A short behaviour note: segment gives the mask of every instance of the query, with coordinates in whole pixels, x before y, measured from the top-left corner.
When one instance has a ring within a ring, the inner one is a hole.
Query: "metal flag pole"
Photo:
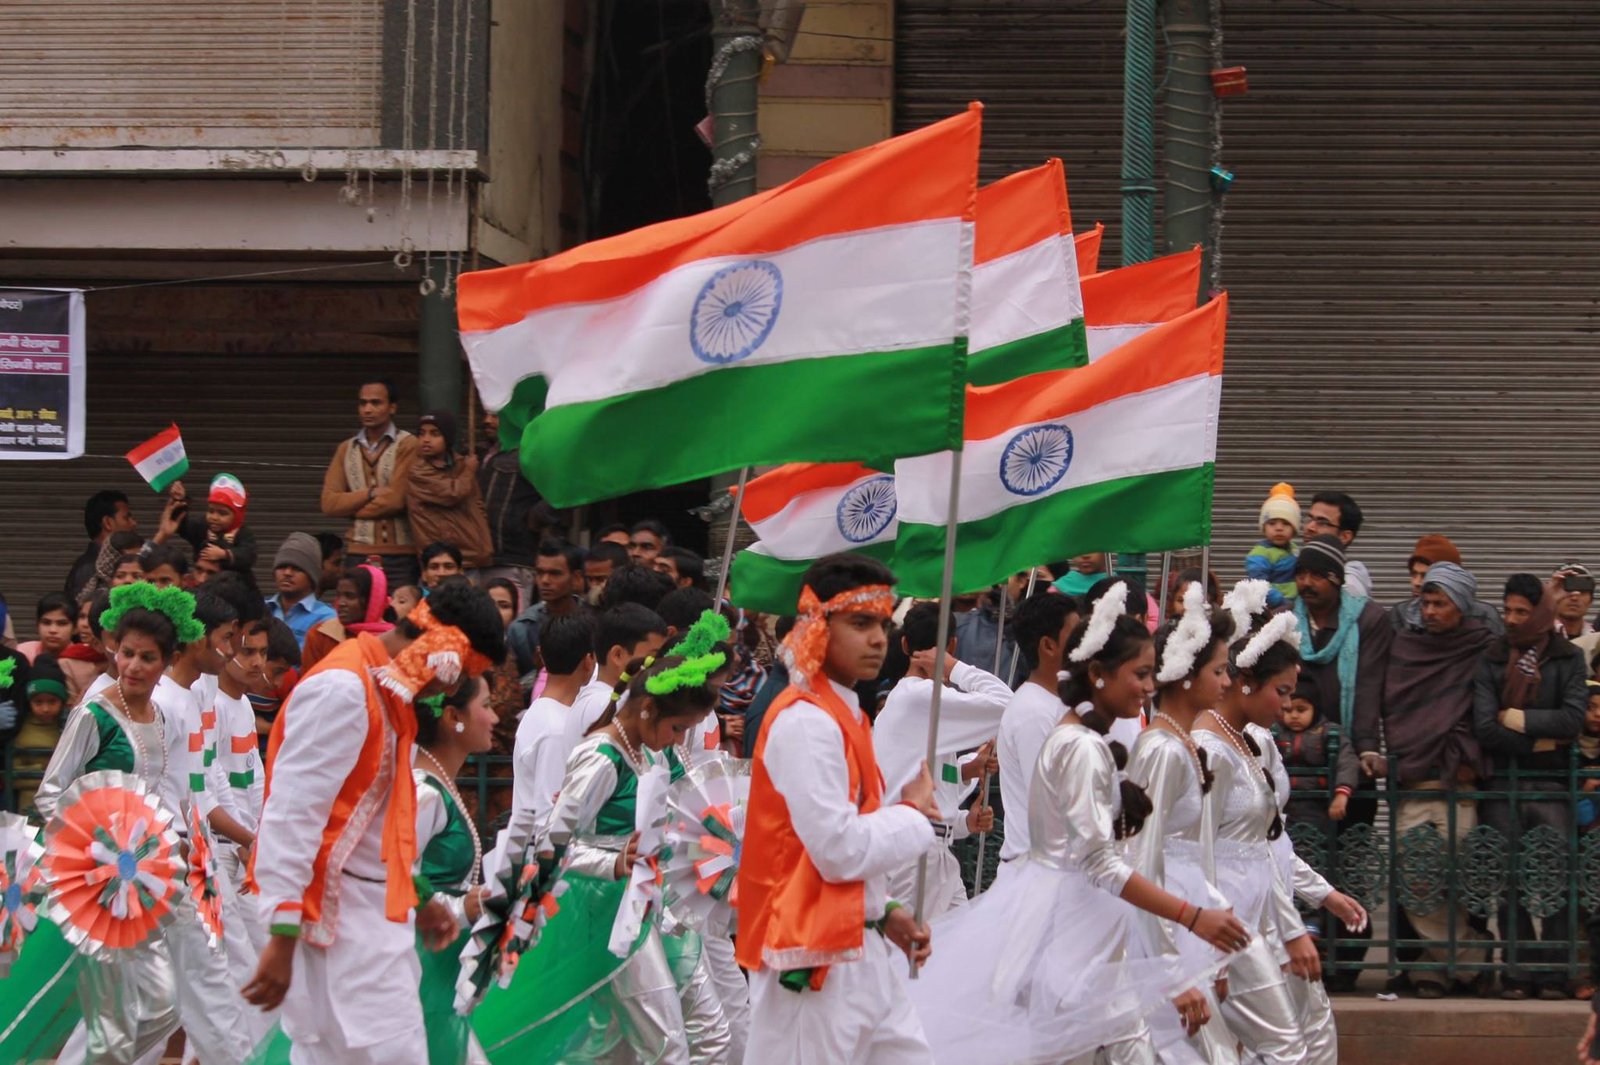
[[[962,459],[962,451],[956,450],[951,453],[951,470],[946,525],[946,535],[933,675],[934,682],[929,717],[926,764],[931,774],[937,753],[938,730],[947,644],[950,634],[950,614],[953,595],[953,573],[955,560]],[[928,863],[928,856],[925,851],[918,862],[913,914],[919,927],[923,921]],[[917,978],[918,967],[914,960],[910,967],[911,978]]]
[[[1165,623],[1168,619],[1168,606],[1170,598],[1169,583],[1171,578],[1172,560],[1172,551],[1164,551],[1162,554],[1159,590],[1161,594],[1158,600],[1158,623]]]
[[[726,590],[733,556],[737,529],[742,509],[742,503],[749,477],[750,467],[741,467],[729,519],[726,541],[724,546],[714,601],[714,608],[720,611]]]
[[[974,894],[982,894],[988,831],[979,834],[974,885]],[[1004,607],[1008,600],[1007,586],[1003,585],[1001,622],[997,636],[996,671],[998,676],[1004,630]],[[990,785],[990,775],[986,770],[981,777],[979,805],[988,805]],[[1001,678],[1008,682],[1016,671],[1020,653],[1020,645],[1014,644],[1009,671]],[[1033,596],[1037,584],[1038,566],[1030,568],[1028,584],[1024,600]]]

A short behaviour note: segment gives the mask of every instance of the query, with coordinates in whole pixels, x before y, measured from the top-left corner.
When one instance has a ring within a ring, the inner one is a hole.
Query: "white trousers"
[[[337,938],[333,944],[320,948],[302,940],[295,950],[291,984],[282,1006],[282,1027],[293,1043],[293,1065],[428,1065],[427,1044],[418,990],[420,977],[413,921],[393,922],[384,917],[385,885],[342,875],[337,887],[342,892]]]
[[[831,966],[822,989],[793,992],[778,984],[779,974],[766,968],[751,974],[751,1028],[744,1059],[745,1065],[932,1065],[933,1055],[905,989],[906,957],[877,933],[867,930],[864,939],[864,956],[860,961]]]
[[[729,1060],[736,1063],[743,1061],[749,1032],[751,1010],[749,984],[735,958],[734,946],[727,934],[707,934],[702,941],[702,959],[722,1007],[730,1032],[730,1049]]]
[[[188,1055],[198,1059],[201,1065],[235,1065],[248,1057],[254,1047],[257,1018],[247,1016],[248,1007],[230,973],[227,955],[221,944],[213,948],[190,896],[184,893],[174,905],[177,918],[165,928],[164,937],[172,963],[178,1015],[186,1037]]]

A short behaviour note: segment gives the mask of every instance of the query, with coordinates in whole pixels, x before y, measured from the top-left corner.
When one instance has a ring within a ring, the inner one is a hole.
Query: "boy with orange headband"
[[[460,581],[443,585],[394,629],[379,636],[364,632],[330,652],[298,685],[274,724],[268,752],[266,798],[258,832],[253,871],[270,934],[244,998],[266,1010],[282,1005],[282,1027],[293,1043],[296,1065],[425,1065],[428,1057],[418,990],[420,971],[415,945],[418,932],[434,950],[456,939],[458,928],[443,903],[419,898],[412,879],[417,855],[411,755],[416,729],[415,700],[452,690],[506,655],[500,612],[486,593]]]
[[[805,573],[798,620],[781,649],[792,683],[771,705],[755,743],[746,830],[737,890],[740,896],[737,957],[751,975],[752,1012],[745,1061],[770,1065],[806,1060],[869,1063],[930,1063],[933,1057],[911,1004],[892,945],[917,962],[929,956],[930,935],[906,907],[888,896],[888,874],[917,859],[931,845],[938,812],[928,767],[903,788],[901,804],[882,807],[884,782],[873,752],[870,724],[851,686],[877,677],[886,656],[895,577],[883,564],[861,555],[839,554],[822,558]]]

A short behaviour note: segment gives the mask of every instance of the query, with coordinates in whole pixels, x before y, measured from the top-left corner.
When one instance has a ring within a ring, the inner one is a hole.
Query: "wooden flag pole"
[[[737,530],[742,508],[742,503],[749,477],[750,467],[741,467],[731,510],[725,545],[724,546],[714,601],[714,609],[720,610],[727,589]]]
[[[944,557],[933,675],[933,690],[930,708],[926,758],[925,764],[931,773],[937,754],[938,729],[947,645],[950,635],[950,614],[953,595],[953,575],[955,560],[962,459],[962,450],[952,451]],[[928,863],[928,856],[925,851],[918,862],[913,914],[919,926],[923,921]],[[918,966],[913,960],[909,972],[913,979],[917,978]]]

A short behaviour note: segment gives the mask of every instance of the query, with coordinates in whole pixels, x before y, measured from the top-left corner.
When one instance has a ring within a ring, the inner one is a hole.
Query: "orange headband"
[[[424,600],[412,609],[406,620],[422,630],[422,635],[401,651],[378,673],[377,682],[409,704],[435,679],[447,685],[454,685],[463,676],[480,675],[493,666],[486,657],[471,648],[470,642],[460,628],[440,622],[432,614]]]
[[[825,603],[821,602],[810,586],[804,586],[800,596],[797,622],[782,644],[781,653],[793,682],[803,688],[811,688],[812,679],[821,673],[829,642],[828,618],[835,613],[860,613],[885,618],[892,616],[895,604],[892,588],[887,585],[869,585],[846,590]]]

